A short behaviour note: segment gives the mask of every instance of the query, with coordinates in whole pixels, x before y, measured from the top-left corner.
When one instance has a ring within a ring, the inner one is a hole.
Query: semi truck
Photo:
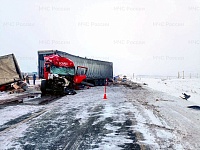
[[[10,84],[15,82],[20,81],[22,80],[22,76],[21,71],[18,64],[16,59],[14,55],[15,54],[7,54],[9,55],[0,56],[0,91],[4,91],[6,90],[6,86]]]
[[[112,79],[113,77],[113,63],[104,61],[89,59],[69,54],[69,53],[64,52],[56,50],[39,50],[38,53],[38,72],[39,78],[42,78],[41,85],[41,89],[42,93],[44,93],[48,90],[53,91],[53,92],[60,91],[69,92],[69,89],[72,89],[80,85],[91,85],[100,86],[105,84],[107,78],[108,79]]]

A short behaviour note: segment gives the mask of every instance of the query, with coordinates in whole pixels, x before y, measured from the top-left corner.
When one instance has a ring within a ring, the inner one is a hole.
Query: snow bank
[[[168,94],[177,97],[183,96],[182,93],[185,93],[192,96],[187,100],[200,105],[200,80],[199,78],[195,79],[163,79],[147,78],[143,78],[139,80],[132,80],[135,82],[144,83],[148,84],[147,86],[155,90],[156,90],[167,93]]]

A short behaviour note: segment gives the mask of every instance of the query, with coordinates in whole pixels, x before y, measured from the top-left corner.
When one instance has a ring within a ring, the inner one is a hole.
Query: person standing
[[[35,85],[36,75],[34,73],[33,78],[33,85]]]
[[[25,81],[25,77],[23,73],[22,80]]]
[[[26,79],[26,83],[29,84],[31,84],[29,82],[29,78],[28,73],[25,78]]]

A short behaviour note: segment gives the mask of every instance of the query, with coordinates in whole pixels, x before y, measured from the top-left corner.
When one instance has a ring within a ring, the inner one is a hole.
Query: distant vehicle
[[[6,86],[12,83],[22,80],[22,76],[19,66],[15,57],[14,54],[8,54],[10,55],[0,56],[0,91],[2,91],[6,90]]]
[[[122,83],[123,82],[127,81],[127,77],[124,75],[122,79]]]
[[[39,69],[38,73],[39,77],[43,79],[41,83],[41,89],[42,93],[46,93],[47,91],[60,92],[60,93],[65,92],[70,90],[68,89],[73,89],[80,85],[87,85],[91,86],[96,85],[104,85],[105,83],[106,78],[112,78],[112,74],[113,70],[112,63],[108,62],[94,60],[83,58],[59,51],[55,50],[56,51],[52,50],[48,51],[38,51],[38,59]]]

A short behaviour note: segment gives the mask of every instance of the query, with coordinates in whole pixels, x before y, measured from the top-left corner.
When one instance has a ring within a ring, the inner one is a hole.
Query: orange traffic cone
[[[106,91],[107,79],[106,80],[104,91],[104,95],[103,99],[106,100],[107,98]]]
[[[104,95],[103,99],[107,99],[106,93],[104,93]]]

